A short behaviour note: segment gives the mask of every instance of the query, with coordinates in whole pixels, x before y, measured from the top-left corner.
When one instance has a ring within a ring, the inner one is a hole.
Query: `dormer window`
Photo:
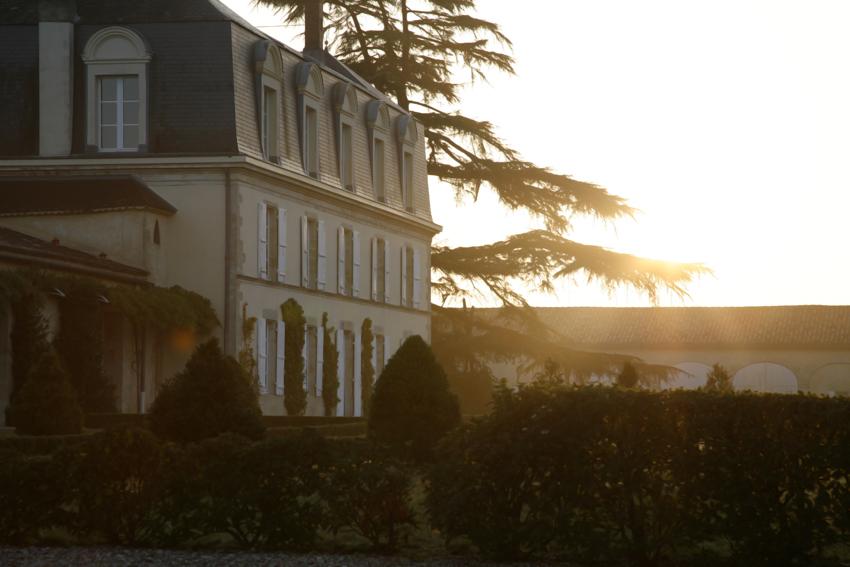
[[[319,112],[324,91],[322,75],[318,66],[314,63],[302,62],[296,69],[297,110],[298,114],[299,142],[301,149],[303,167],[306,174],[316,179],[320,179],[319,141],[320,123]]]
[[[280,55],[277,48],[268,40],[261,40],[256,43],[254,49],[254,60],[256,80],[256,92],[258,115],[258,123],[261,147],[264,159],[277,163],[280,163],[280,144],[282,124],[281,117],[281,98],[283,75],[283,67]]]
[[[386,202],[386,155],[387,141],[389,137],[390,125],[389,113],[385,104],[380,101],[373,101],[368,104],[366,114],[367,134],[369,145],[372,169],[372,182],[375,199],[380,202]]]
[[[148,130],[147,70],[151,55],[146,43],[136,32],[124,27],[109,27],[96,32],[89,40],[84,48],[82,57],[86,68],[86,150],[92,152],[138,152],[147,150]]]
[[[333,104],[340,182],[342,188],[351,191],[355,191],[353,173],[353,135],[354,119],[357,113],[358,103],[355,89],[348,83],[340,82],[335,85],[334,89]]]
[[[398,149],[401,192],[402,203],[405,209],[410,212],[414,211],[414,201],[415,189],[414,185],[415,175],[415,169],[414,152],[418,134],[415,120],[410,115],[401,115],[396,122],[396,138]]]

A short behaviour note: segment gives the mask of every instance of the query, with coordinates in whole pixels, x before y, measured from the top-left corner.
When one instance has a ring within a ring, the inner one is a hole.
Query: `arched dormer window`
[[[367,107],[366,112],[367,138],[372,169],[372,180],[375,199],[381,202],[386,202],[385,182],[386,178],[386,159],[390,128],[389,112],[385,103],[381,101],[376,100],[370,102]]]
[[[353,157],[353,134],[354,122],[358,108],[358,103],[355,88],[349,84],[344,82],[339,82],[334,87],[333,98],[334,128],[341,188],[354,192]]]
[[[148,65],[152,56],[146,41],[136,32],[128,28],[115,26],[99,30],[87,42],[82,55],[86,70],[86,150],[92,152],[146,152],[148,144]]]
[[[282,100],[283,66],[279,51],[269,40],[259,40],[254,47],[254,66],[258,129],[264,158],[275,163],[280,163],[280,147],[282,118],[281,105]]]
[[[324,91],[322,74],[317,64],[306,62],[298,64],[296,71],[296,82],[298,117],[299,139],[304,170],[311,177],[318,179],[320,170],[319,155],[319,141],[320,113],[321,103]]]
[[[396,141],[398,149],[402,201],[406,210],[412,212],[414,208],[414,150],[418,136],[418,132],[415,120],[409,115],[401,115],[396,120]]]

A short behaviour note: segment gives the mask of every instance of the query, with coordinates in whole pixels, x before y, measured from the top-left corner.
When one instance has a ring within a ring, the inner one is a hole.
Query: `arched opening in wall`
[[[750,391],[764,393],[784,393],[789,394],[798,392],[798,382],[796,376],[790,369],[778,364],[765,362],[748,365],[740,369],[733,377],[733,386],[736,391]]]
[[[850,397],[850,363],[835,363],[825,365],[815,371],[811,378],[809,391],[813,393],[830,396]]]
[[[707,376],[711,370],[710,366],[702,363],[692,362],[683,362],[673,366],[682,371],[670,377],[668,381],[661,383],[660,390],[674,390],[678,389],[691,390],[698,389],[705,386],[707,380]]]

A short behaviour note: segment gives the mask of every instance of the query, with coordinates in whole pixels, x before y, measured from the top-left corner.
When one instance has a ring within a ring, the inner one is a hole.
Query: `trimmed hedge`
[[[514,392],[503,389],[496,394],[493,413],[454,432],[439,447],[436,464],[429,473],[430,492],[427,501],[433,524],[449,537],[467,536],[486,555],[503,558],[554,555],[576,561],[626,562],[636,566],[658,565],[689,550],[729,547],[728,557],[714,557],[713,564],[725,559],[741,565],[811,564],[829,545],[850,542],[847,519],[850,496],[850,405],[849,401],[799,396],[720,395],[700,392],[655,393],[600,387],[579,389],[527,387]]]

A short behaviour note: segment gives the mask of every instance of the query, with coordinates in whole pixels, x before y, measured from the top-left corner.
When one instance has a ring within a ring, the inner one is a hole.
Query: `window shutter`
[[[344,398],[345,390],[345,361],[346,363],[344,336],[344,332],[340,327],[337,331],[336,343],[338,354],[338,392],[337,390],[338,403],[336,415],[340,417],[344,415],[345,402]]]
[[[309,282],[309,248],[308,225],[308,216],[301,216],[301,278],[303,287],[307,287]]]
[[[361,373],[362,369],[361,361],[362,353],[362,347],[360,339],[360,332],[355,329],[354,334],[354,346],[355,350],[354,355],[354,417],[362,417],[362,377]]]
[[[309,328],[306,324],[304,327],[304,336],[301,355],[302,359],[303,379],[303,387],[305,392],[307,392],[308,384],[307,376],[308,370],[308,360],[307,362],[308,354],[307,350],[308,340],[308,330]]]
[[[391,291],[390,282],[390,248],[387,242],[385,240],[384,249],[385,259],[384,270],[385,268],[384,277],[384,290],[385,295],[384,300],[386,303],[390,303],[390,289]]]
[[[352,235],[353,255],[353,282],[352,297],[360,297],[360,278],[361,274],[360,270],[361,266],[360,247],[360,241],[359,232],[355,230]]]
[[[400,280],[401,284],[400,287],[401,297],[400,304],[406,307],[408,298],[407,297],[407,246],[402,245],[400,249],[401,267],[400,271],[401,275]]]
[[[268,279],[268,238],[267,215],[267,205],[264,201],[258,204],[258,274],[260,279]]]
[[[373,237],[371,240],[371,301],[377,301],[377,289],[378,267],[378,257],[377,238]]]
[[[418,249],[414,249],[413,254],[413,264],[414,280],[413,295],[414,293],[413,301],[413,305],[416,309],[421,307],[422,293],[422,280],[421,259],[421,255]]]
[[[258,371],[258,385],[260,394],[267,394],[267,331],[265,319],[259,319],[258,323],[257,334]]]
[[[325,328],[320,326],[317,331],[317,353],[316,370],[317,374],[316,379],[316,385],[317,395],[321,397],[323,389],[323,360],[324,336]]]
[[[343,295],[346,293],[345,286],[345,259],[346,255],[345,250],[345,230],[343,227],[339,227],[338,232],[338,266],[337,270],[338,280],[338,293]]]
[[[318,222],[318,265],[317,263],[318,280],[317,284],[319,290],[325,290],[326,286],[326,260],[327,254],[326,250],[325,225],[324,221],[320,220]]]
[[[278,248],[277,252],[278,256],[278,271],[277,278],[279,282],[286,282],[286,228],[287,224],[286,211],[285,209],[278,209]]]
[[[275,394],[281,397],[284,393],[284,380],[285,336],[285,323],[282,321],[277,321],[276,361],[276,371]]]

